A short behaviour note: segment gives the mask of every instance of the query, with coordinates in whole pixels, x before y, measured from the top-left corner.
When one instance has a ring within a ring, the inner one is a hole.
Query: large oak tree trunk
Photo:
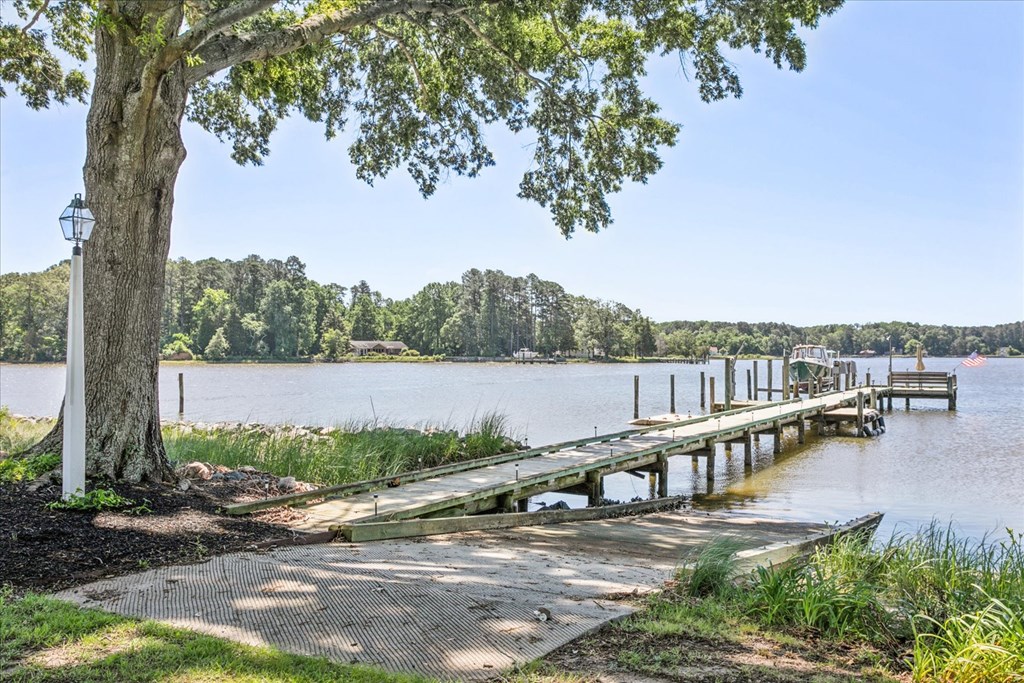
[[[96,43],[97,75],[87,122],[87,156],[84,170],[86,201],[97,219],[92,237],[84,246],[85,378],[87,476],[129,481],[166,479],[170,472],[160,434],[158,390],[159,340],[166,260],[168,256],[175,181],[186,153],[179,133],[189,91],[179,63],[161,71],[132,43],[131,30],[99,30]],[[61,451],[62,418],[35,450]]]

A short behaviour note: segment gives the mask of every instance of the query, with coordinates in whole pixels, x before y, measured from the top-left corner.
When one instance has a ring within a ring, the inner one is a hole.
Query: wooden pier
[[[421,535],[427,525],[436,533],[481,528],[471,516],[483,513],[517,513],[523,523],[536,514],[525,511],[529,497],[557,490],[585,494],[591,507],[603,503],[603,478],[620,471],[649,476],[659,498],[668,498],[668,457],[688,454],[697,462],[704,459],[707,479],[713,481],[715,473],[716,444],[743,445],[745,466],[752,466],[754,437],[774,436],[774,453],[781,453],[784,430],[795,429],[801,444],[808,421],[822,432],[830,422],[854,422],[859,434],[881,416],[873,408],[889,387],[860,387],[853,389],[776,402],[762,402],[704,416],[681,419],[676,415],[654,418],[651,426],[399,475],[392,478],[335,487],[227,507],[228,513],[239,514],[282,505],[300,505],[307,518],[295,527],[309,533],[339,533],[349,541]],[[420,520],[451,518],[442,524],[423,525]],[[382,525],[382,523],[416,520],[403,525]]]
[[[906,400],[905,407],[909,411],[911,399],[939,399],[947,401],[948,410],[955,410],[957,401],[957,379],[955,374],[942,372],[908,371],[890,373],[888,385],[888,409],[892,410],[892,398],[902,398]]]

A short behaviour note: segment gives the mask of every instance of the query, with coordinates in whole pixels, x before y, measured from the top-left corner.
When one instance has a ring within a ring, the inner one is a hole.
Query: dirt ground
[[[8,585],[16,591],[57,591],[104,578],[164,565],[204,561],[214,555],[249,549],[278,540],[288,541],[296,536],[285,524],[295,513],[286,510],[234,518],[217,512],[227,503],[245,501],[279,494],[276,476],[253,473],[233,481],[193,481],[187,491],[171,485],[115,485],[108,487],[150,510],[143,513],[127,511],[86,512],[48,509],[47,504],[60,499],[61,487],[49,484],[36,489],[29,483],[0,484],[0,586]]]

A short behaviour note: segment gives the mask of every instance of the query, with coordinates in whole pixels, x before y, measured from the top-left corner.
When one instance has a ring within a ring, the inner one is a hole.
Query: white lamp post
[[[78,193],[62,213],[59,219],[65,238],[74,243],[71,261],[68,313],[66,375],[66,385],[63,418],[63,452],[62,461],[63,499],[83,494],[85,489],[85,427],[86,421],[84,379],[84,329],[82,255],[81,243],[90,237],[95,219]]]

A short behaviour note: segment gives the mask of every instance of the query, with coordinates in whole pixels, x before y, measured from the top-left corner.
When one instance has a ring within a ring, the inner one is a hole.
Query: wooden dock
[[[860,387],[813,397],[761,403],[688,419],[673,415],[644,428],[567,442],[465,463],[403,474],[389,479],[335,487],[253,503],[229,506],[228,513],[239,514],[273,506],[302,504],[306,519],[296,527],[307,532],[339,532],[349,540],[422,535],[422,520],[449,520],[431,525],[432,533],[460,531],[480,527],[470,516],[485,512],[516,514],[524,524],[535,514],[525,511],[528,498],[547,492],[565,491],[587,495],[589,506],[599,506],[603,499],[603,478],[624,471],[650,476],[660,498],[668,497],[668,457],[687,454],[695,460],[704,459],[708,481],[714,480],[716,443],[743,444],[745,465],[752,465],[754,436],[773,435],[776,453],[781,452],[784,429],[795,429],[802,444],[808,420],[822,431],[829,422],[854,422],[859,432],[880,416],[872,408],[888,387]],[[418,521],[398,527],[381,524],[407,520]]]
[[[942,372],[908,371],[890,373],[888,388],[888,410],[892,409],[892,398],[904,398],[906,402],[905,406],[909,411],[911,399],[938,399],[947,401],[948,410],[955,410],[957,398],[957,378],[955,374]]]

